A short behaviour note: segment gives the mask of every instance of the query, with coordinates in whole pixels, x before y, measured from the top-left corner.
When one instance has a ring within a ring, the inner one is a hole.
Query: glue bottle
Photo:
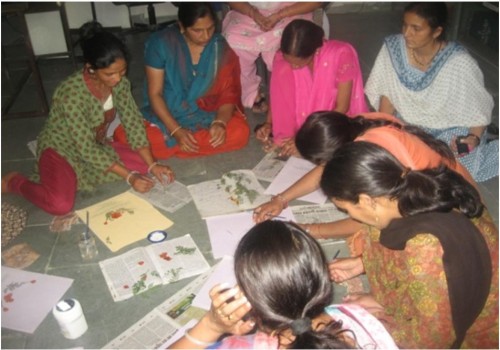
[[[59,325],[62,333],[65,338],[70,339],[75,339],[81,336],[87,331],[88,327],[82,308],[80,304],[77,300],[73,299],[64,299],[56,304],[53,308],[53,314]]]

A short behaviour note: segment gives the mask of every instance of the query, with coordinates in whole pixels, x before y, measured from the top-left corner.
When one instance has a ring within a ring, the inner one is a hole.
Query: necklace
[[[442,41],[439,45],[438,49],[431,58],[431,59],[426,62],[428,63],[424,63],[417,59],[417,56],[414,49],[411,49],[411,54],[413,59],[420,67],[424,68],[429,66],[432,62],[436,56],[440,51],[442,47]]]

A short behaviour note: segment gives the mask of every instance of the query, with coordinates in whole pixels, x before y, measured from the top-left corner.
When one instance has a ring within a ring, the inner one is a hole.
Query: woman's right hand
[[[268,122],[265,122],[257,127],[255,131],[257,140],[262,141],[260,142],[266,143],[270,142],[270,137],[272,130],[272,124]]]
[[[187,152],[192,152],[194,153],[199,151],[199,147],[197,141],[190,130],[184,129],[182,128],[177,131],[174,136],[181,150]]]
[[[229,289],[227,284],[223,283],[215,286],[210,290],[209,295],[212,301],[210,310],[207,314],[206,322],[208,327],[215,331],[240,335],[250,332],[254,328],[255,323],[252,319],[244,320],[244,316],[251,310],[252,307],[237,285]]]
[[[283,209],[283,203],[276,199],[270,201],[265,203],[254,209],[253,215],[253,219],[255,223],[259,223],[267,220],[279,215]]]
[[[364,268],[363,263],[360,257],[355,257],[353,258],[348,258],[336,259],[329,263],[329,267],[330,277],[334,282],[339,283],[343,282],[364,273]]]
[[[261,30],[265,32],[269,30],[268,22],[267,17],[266,17],[260,13],[257,9],[255,9],[252,14],[252,17],[254,21],[259,27]]]
[[[149,177],[145,175],[137,173],[135,173],[130,176],[129,183],[135,191],[139,192],[140,193],[144,193],[149,192],[154,185],[154,181]]]

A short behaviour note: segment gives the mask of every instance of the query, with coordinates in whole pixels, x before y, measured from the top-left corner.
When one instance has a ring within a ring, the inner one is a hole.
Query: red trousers
[[[77,188],[77,175],[69,163],[58,153],[54,149],[48,148],[43,151],[38,162],[40,179],[39,183],[31,181],[23,175],[19,174],[13,177],[10,181],[8,185],[10,191],[21,195],[38,207],[50,214],[55,215],[64,215],[68,213],[73,209]],[[134,170],[144,173],[147,172],[147,166],[138,153],[126,146],[115,142],[112,145],[127,169]]]
[[[153,125],[149,122],[145,120],[146,133],[151,146],[153,156],[157,159],[165,159],[174,156],[181,158],[191,158],[216,154],[237,150],[242,148],[247,144],[250,133],[249,127],[244,117],[239,114],[234,114],[228,123],[226,129],[226,138],[225,143],[215,148],[210,145],[210,135],[207,129],[198,130],[193,134],[198,143],[199,149],[198,153],[187,152],[180,149],[179,144],[169,148],[166,146],[164,136],[161,130]],[[118,142],[127,144],[126,135],[122,124],[115,130],[114,139]]]

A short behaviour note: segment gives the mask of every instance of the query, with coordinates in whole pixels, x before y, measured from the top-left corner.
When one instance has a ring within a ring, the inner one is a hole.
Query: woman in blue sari
[[[185,158],[220,153],[240,149],[246,145],[249,137],[249,127],[242,112],[241,99],[240,71],[238,58],[221,35],[215,32],[216,18],[209,3],[193,3],[179,3],[179,26],[173,26],[152,34],[146,43],[145,52],[146,73],[145,100],[142,111],[146,120],[147,134],[155,156],[162,159],[174,156]]]

